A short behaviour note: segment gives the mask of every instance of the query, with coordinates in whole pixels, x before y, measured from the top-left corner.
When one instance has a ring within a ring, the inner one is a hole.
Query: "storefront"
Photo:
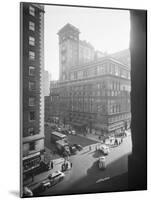
[[[71,125],[76,131],[76,132],[84,134],[86,134],[86,123],[81,121],[73,121],[69,123],[71,124]]]
[[[122,133],[125,128],[124,127],[124,123],[123,122],[119,122],[111,125],[109,125],[108,130],[109,134],[111,134],[118,135]]]
[[[106,124],[101,124],[97,123],[93,125],[93,129],[95,130],[95,134],[102,136],[102,135],[106,135],[108,132],[108,128]]]
[[[40,166],[41,157],[40,152],[37,152],[37,153],[30,155],[29,155],[25,157],[23,157],[23,173],[25,174],[32,171],[36,168]]]

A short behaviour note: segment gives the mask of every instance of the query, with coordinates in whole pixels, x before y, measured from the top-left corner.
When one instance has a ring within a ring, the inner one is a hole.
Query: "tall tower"
[[[27,174],[32,172],[36,167],[40,166],[40,162],[44,155],[44,94],[43,88],[44,60],[44,6],[39,4],[21,3],[21,64],[21,103],[21,118],[22,116],[21,125],[21,136],[22,150],[21,154],[22,164],[22,172],[21,174],[26,176]]]
[[[60,29],[58,33],[59,37],[59,76],[60,80],[65,81],[65,80],[69,80],[70,72],[70,68],[78,64],[79,56],[79,33],[80,33],[78,29],[72,25],[68,23],[61,29]]]

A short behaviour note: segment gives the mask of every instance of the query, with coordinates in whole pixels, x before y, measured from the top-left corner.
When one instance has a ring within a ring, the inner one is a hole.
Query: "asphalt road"
[[[131,141],[131,137],[129,136],[126,138],[124,138],[123,142],[120,146],[116,147],[110,149],[110,153],[106,158],[107,168],[103,171],[98,168],[98,164],[97,160],[101,155],[101,153],[95,151],[95,147],[90,152],[88,147],[87,146],[80,152],[77,155],[71,156],[70,161],[72,162],[73,166],[71,170],[66,172],[65,173],[65,177],[63,181],[52,187],[48,189],[44,192],[40,194],[41,196],[50,195],[60,195],[80,193],[90,192],[92,187],[94,187],[92,188],[98,187],[98,193],[102,191],[98,184],[102,183],[114,177],[117,177],[118,175],[126,173],[128,170],[128,154],[131,153],[132,147]],[[108,189],[107,185],[105,191],[109,191],[109,187]],[[59,164],[57,168],[60,168]],[[93,141],[92,143],[97,143]]]

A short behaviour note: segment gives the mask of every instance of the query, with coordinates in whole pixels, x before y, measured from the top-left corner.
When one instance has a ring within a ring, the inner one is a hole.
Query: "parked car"
[[[70,128],[69,130],[68,128],[68,134],[72,135],[76,135],[76,131],[75,130]]]
[[[101,145],[99,148],[99,149],[104,155],[108,155],[110,151],[108,146],[104,145]]]
[[[45,122],[44,126],[47,127],[49,127],[49,124],[51,123]]]
[[[23,190],[23,197],[32,197],[33,195],[33,193],[30,188],[26,187],[24,187]]]
[[[76,135],[76,131],[75,130],[71,130],[71,134],[74,135]]]
[[[71,154],[76,154],[77,150],[77,149],[74,145],[70,145],[70,150]]]
[[[52,130],[57,130],[57,125],[55,124],[51,124],[50,127]]]
[[[103,156],[102,156],[98,159],[98,163],[99,169],[105,169],[106,167],[106,158]]]
[[[49,188],[51,187],[51,183],[49,179],[46,179],[40,183],[39,188],[38,186],[39,191],[44,191]]]
[[[66,135],[70,134],[69,130],[65,128],[61,130],[61,133]]]
[[[62,130],[62,128],[61,127],[57,127],[57,131],[61,132]]]
[[[54,173],[48,175],[48,178],[50,182],[51,186],[56,184],[63,180],[65,176],[66,175],[62,172],[58,170],[59,171],[55,171]]]
[[[76,144],[72,145],[75,146],[77,150],[81,151],[83,148],[80,144]]]

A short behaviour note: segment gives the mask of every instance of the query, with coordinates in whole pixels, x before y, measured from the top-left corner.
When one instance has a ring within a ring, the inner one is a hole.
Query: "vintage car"
[[[48,175],[48,179],[50,180],[51,185],[55,185],[56,184],[62,180],[64,179],[65,175],[64,173],[58,170],[58,171],[53,172],[53,173]]]
[[[23,190],[23,197],[32,197],[33,195],[33,193],[30,188],[26,187],[24,187]]]
[[[72,146],[75,146],[78,151],[80,151],[84,148],[79,144],[75,144]]]
[[[100,145],[99,149],[101,152],[102,153],[105,155],[108,155],[110,151],[108,146],[106,145]]]
[[[104,169],[102,170],[106,169],[106,158],[103,156],[102,156],[98,159],[98,163],[99,169]]]

